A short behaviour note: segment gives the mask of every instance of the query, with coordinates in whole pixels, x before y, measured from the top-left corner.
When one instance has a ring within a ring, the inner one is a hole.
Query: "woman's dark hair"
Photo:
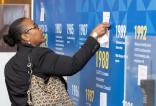
[[[22,23],[25,19],[28,19],[24,17],[22,18],[20,18],[16,20],[10,25],[9,29],[8,34],[3,36],[3,38],[4,42],[8,44],[8,45],[12,47],[19,43],[21,43],[21,36],[24,30],[24,26],[25,27]]]

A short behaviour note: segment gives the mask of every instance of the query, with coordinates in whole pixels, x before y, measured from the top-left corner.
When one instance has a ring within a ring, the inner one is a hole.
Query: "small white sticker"
[[[103,36],[98,38],[98,42],[100,43],[100,47],[109,48],[109,31]]]
[[[41,9],[40,17],[40,21],[44,21],[45,19],[43,18],[45,18],[44,14],[45,16],[45,12],[43,6]]]
[[[103,12],[103,22],[105,22],[109,23],[110,19],[110,12]]]
[[[100,92],[100,106],[107,106],[107,93]]]
[[[99,38],[98,39],[99,44],[100,42],[100,47],[109,48],[109,41],[110,31],[108,30],[105,35]],[[103,24],[105,22],[109,23],[110,19],[110,12],[103,12]]]
[[[145,65],[138,65],[138,86],[140,86],[141,80],[146,80],[147,78],[147,66]]]
[[[43,3],[41,1],[41,10],[40,17],[40,21],[44,21],[44,15],[45,13]]]

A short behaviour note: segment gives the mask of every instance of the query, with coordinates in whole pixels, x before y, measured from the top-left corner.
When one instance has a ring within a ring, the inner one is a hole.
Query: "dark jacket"
[[[44,75],[49,75],[64,76],[68,76],[72,75],[76,73],[83,68],[83,67],[91,57],[92,57],[99,47],[99,43],[93,38],[92,37],[88,37],[84,45],[75,53],[73,57],[65,56],[56,54],[51,50],[47,48],[38,47],[34,47],[26,45],[18,45],[17,51],[16,55],[11,58],[8,62],[5,67],[5,79],[9,95],[12,105],[13,106],[27,106],[27,92],[29,84],[29,78],[27,65],[28,61],[28,55],[31,54],[32,61],[33,65],[33,72],[36,73]]]

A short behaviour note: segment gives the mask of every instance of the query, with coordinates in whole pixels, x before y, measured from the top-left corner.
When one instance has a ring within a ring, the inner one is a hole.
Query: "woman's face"
[[[34,46],[38,46],[39,45],[46,40],[44,39],[46,38],[44,38],[42,30],[31,20],[30,19],[26,19],[21,23],[23,24],[25,28],[24,29],[24,35],[23,36],[25,37],[22,37],[25,42],[30,44]]]

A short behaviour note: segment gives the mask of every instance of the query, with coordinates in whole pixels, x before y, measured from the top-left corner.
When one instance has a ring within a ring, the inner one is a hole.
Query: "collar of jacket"
[[[34,47],[35,49],[35,47],[29,44],[18,44],[17,47],[17,51],[20,52],[26,52],[32,50]]]

